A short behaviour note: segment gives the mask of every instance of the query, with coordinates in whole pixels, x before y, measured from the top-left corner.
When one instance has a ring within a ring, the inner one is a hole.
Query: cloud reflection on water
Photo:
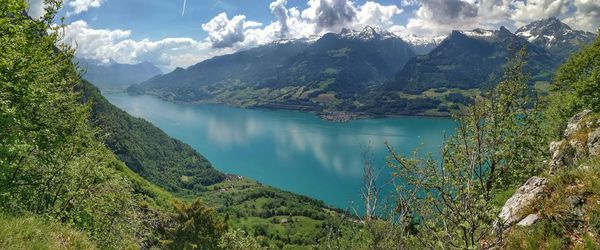
[[[256,179],[264,183],[324,200],[328,203],[343,208],[352,200],[356,201],[360,199],[358,193],[362,176],[362,163],[361,146],[371,142],[376,162],[380,166],[384,164],[384,158],[387,154],[384,141],[388,141],[397,151],[409,154],[417,146],[424,142],[423,152],[437,151],[442,138],[441,131],[453,127],[449,120],[436,120],[424,118],[406,118],[362,120],[345,123],[338,123],[323,121],[311,114],[303,113],[280,111],[237,109],[218,105],[193,105],[169,103],[150,96],[138,96],[132,97],[125,94],[108,94],[109,100],[133,115],[147,119],[170,135],[191,145],[210,160],[219,169],[225,172],[239,174]]]

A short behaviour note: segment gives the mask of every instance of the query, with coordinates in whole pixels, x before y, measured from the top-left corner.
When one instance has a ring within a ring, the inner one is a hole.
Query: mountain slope
[[[265,74],[282,65],[286,59],[301,52],[308,46],[308,41],[293,41],[286,43],[275,43],[227,55],[215,57],[211,59],[201,62],[186,69],[178,68],[172,72],[152,78],[138,86],[133,86],[128,90],[135,92],[141,91],[177,100],[188,101],[195,101],[211,97],[210,91],[224,85],[241,83],[251,85],[260,84]],[[213,86],[211,89],[205,90],[200,87]]]
[[[393,34],[367,26],[362,32],[346,30],[339,34],[327,34],[317,40],[312,39],[281,41],[229,55],[212,58],[185,69],[179,68],[168,74],[153,78],[141,84],[129,88],[129,92],[154,94],[166,99],[180,101],[197,101],[213,99],[223,103],[232,98],[226,94],[233,92],[239,93],[241,88],[254,94],[259,89],[277,90],[284,89],[283,94],[299,90],[302,101],[309,102],[308,92],[356,93],[364,90],[369,86],[380,83],[399,69],[414,53],[409,45]],[[250,97],[244,101],[251,101]]]
[[[204,191],[206,186],[221,182],[225,179],[225,175],[213,168],[207,160],[188,145],[172,138],[145,120],[133,117],[108,102],[95,87],[84,81],[82,88],[86,102],[92,102],[92,120],[94,127],[98,128],[101,134],[105,136],[105,143],[115,154],[121,160],[132,170],[150,181],[171,192],[179,194],[191,194]]]
[[[544,49],[558,56],[563,60],[569,57],[572,53],[580,50],[582,46],[590,44],[594,42],[597,36],[596,34],[579,30],[573,30],[573,29],[556,18],[552,17],[549,18],[533,22],[518,29],[515,34]]]
[[[140,83],[158,75],[162,74],[161,70],[152,64],[147,62],[136,64],[120,64],[113,61],[104,64],[90,60],[78,59],[79,65],[84,71],[82,77],[88,81],[93,83],[102,90],[122,90],[133,84]]]
[[[300,54],[289,59],[284,66],[277,70],[277,78],[267,82],[268,86],[303,86],[313,88],[319,88],[325,91],[333,91],[337,93],[357,93],[363,91],[369,86],[379,84],[398,70],[411,58],[415,55],[410,46],[401,39],[391,33],[368,26],[359,32],[345,29],[339,34],[328,33]]]
[[[386,83],[384,89],[419,93],[430,88],[458,88],[465,89],[486,87],[489,75],[501,71],[503,66],[515,51],[525,47],[528,58],[526,69],[532,73],[535,79],[549,79],[550,74],[557,64],[557,60],[553,56],[542,49],[513,34],[502,26],[500,29],[495,31],[479,29],[471,31],[455,31],[438,46],[428,54],[423,56],[418,56],[410,60],[396,75],[392,80]]]

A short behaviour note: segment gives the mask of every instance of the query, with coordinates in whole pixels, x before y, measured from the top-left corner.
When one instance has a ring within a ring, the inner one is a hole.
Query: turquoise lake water
[[[445,135],[453,131],[454,123],[449,119],[417,117],[408,117],[377,119],[366,119],[343,123],[324,121],[312,114],[292,111],[245,109],[216,105],[178,104],[164,101],[152,96],[130,96],[124,93],[104,94],[110,102],[134,116],[144,118],[160,128],[168,134],[190,145],[207,158],[219,170],[252,178],[262,183],[322,200],[331,205],[341,208],[348,208],[352,202],[360,203],[360,189],[362,181],[363,160],[361,147],[372,144],[375,165],[384,169],[380,179],[383,183],[389,176],[389,168],[384,167],[387,154],[384,142],[388,141],[398,152],[409,154],[418,146],[423,152],[439,153],[441,143]]]

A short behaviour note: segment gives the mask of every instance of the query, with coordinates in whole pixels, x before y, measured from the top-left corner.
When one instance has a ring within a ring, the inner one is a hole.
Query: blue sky
[[[445,35],[454,30],[467,30],[476,28],[495,29],[504,26],[513,31],[522,25],[548,17],[557,17],[574,28],[596,32],[600,23],[600,1],[596,0],[370,0],[187,0],[185,12],[182,16],[184,0],[64,0],[64,6],[58,14],[65,17],[65,38],[62,42],[77,46],[77,55],[83,58],[104,61],[112,59],[120,63],[137,63],[147,61],[154,63],[166,72],[178,67],[186,67],[212,57],[266,44],[279,39],[292,39],[321,35],[328,32],[339,32],[342,28],[361,29],[367,25],[379,27],[402,37],[416,35],[426,40]],[[43,0],[30,0],[29,14],[34,17],[41,15]]]
[[[245,15],[248,19],[266,24],[273,22],[273,16],[270,12],[269,5],[271,1],[259,0],[187,0],[185,13],[182,17],[183,0],[108,0],[100,7],[91,9],[78,15],[71,15],[64,20],[69,23],[79,20],[84,20],[94,28],[109,29],[125,29],[134,31],[130,37],[137,39],[149,38],[154,40],[172,37],[189,37],[197,39],[203,39],[207,37],[207,33],[201,28],[201,24],[206,23],[219,14],[225,12],[230,16]],[[397,23],[406,23],[408,16],[407,12],[415,11],[417,6],[411,6],[392,19]],[[290,8],[295,6],[305,8],[308,3],[304,0],[290,0],[287,4]],[[383,5],[394,5],[400,7],[400,0],[382,0],[377,2]],[[60,14],[64,15],[68,12],[68,8],[63,8]],[[358,5],[362,5],[367,1],[354,1]]]

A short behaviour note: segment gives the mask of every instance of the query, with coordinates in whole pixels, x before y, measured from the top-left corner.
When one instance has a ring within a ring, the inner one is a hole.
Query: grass
[[[580,162],[569,169],[565,169],[553,176],[548,176],[549,180],[548,186],[541,200],[526,209],[531,212],[537,212],[540,216],[540,220],[530,227],[516,227],[508,234],[506,248],[511,249],[600,249],[600,158],[591,158]],[[567,199],[574,196],[582,199],[584,203],[583,208],[585,212],[581,218],[572,213],[573,209]],[[574,166],[589,166],[583,169]]]
[[[322,227],[327,220],[335,215],[339,215],[340,211],[327,207],[322,202],[303,196],[265,186],[256,181],[237,176],[230,176],[226,181],[211,186],[200,196],[206,204],[215,207],[220,214],[226,214],[229,219],[228,222],[231,227],[243,229],[251,235],[257,237],[262,244],[274,249],[309,249],[318,242],[319,238],[323,236]]]
[[[95,244],[84,234],[60,224],[41,218],[33,216],[26,216],[16,217],[4,214],[0,214],[0,249],[12,250],[13,249],[38,249],[42,250],[61,249],[96,249]]]

